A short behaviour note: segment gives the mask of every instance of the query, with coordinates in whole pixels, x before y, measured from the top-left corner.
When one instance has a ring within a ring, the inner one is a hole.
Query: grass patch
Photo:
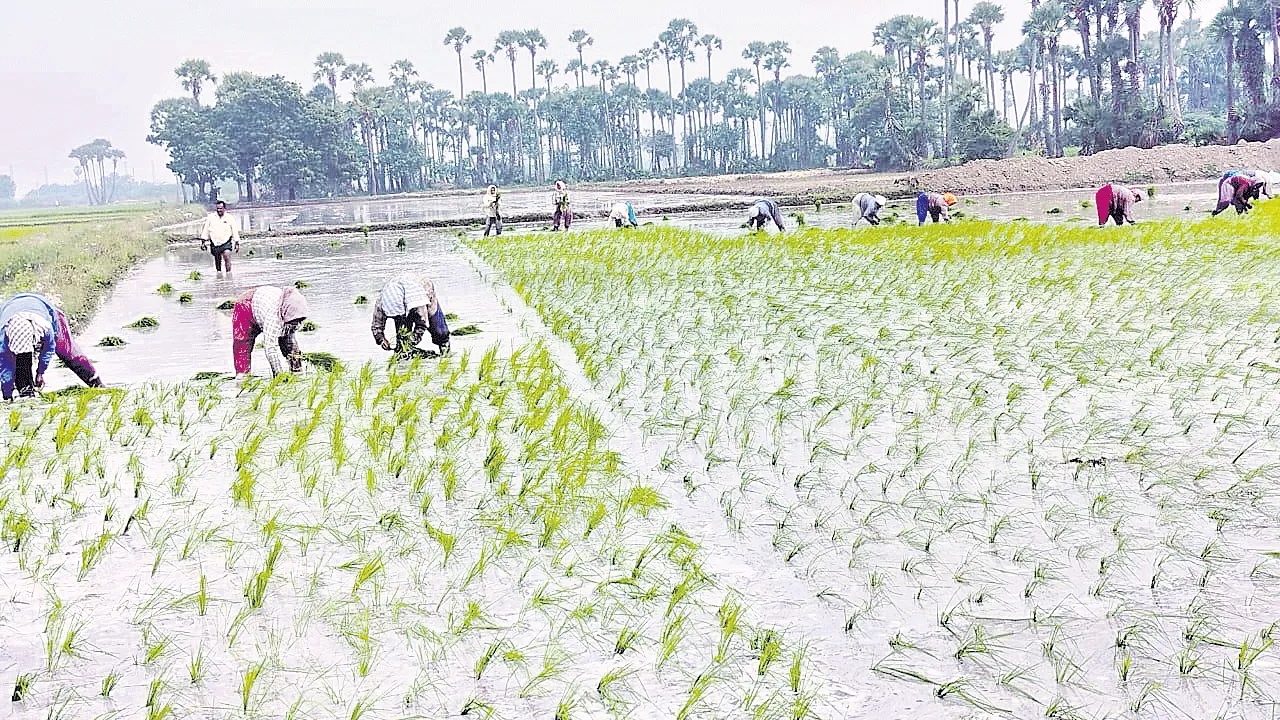
[[[23,291],[56,293],[74,328],[87,319],[103,293],[137,262],[161,252],[166,246],[166,238],[151,228],[195,216],[196,210],[189,208],[172,208],[161,210],[131,207],[126,211],[116,207],[109,211],[90,211],[77,215],[54,212],[39,214],[39,223],[25,222],[16,224],[38,224],[41,232],[24,235],[22,242],[0,243],[0,296]],[[0,212],[0,225],[13,220],[16,215]],[[21,215],[30,219],[33,214],[24,210]]]

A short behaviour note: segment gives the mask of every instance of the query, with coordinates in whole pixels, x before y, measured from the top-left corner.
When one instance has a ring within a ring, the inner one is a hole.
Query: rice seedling
[[[111,671],[102,680],[99,693],[101,697],[110,699],[112,693],[119,682],[120,676],[117,672]]]
[[[368,305],[369,301],[368,297],[364,295],[357,295],[354,301],[354,305]]]
[[[173,292],[173,287],[170,283],[166,282],[159,285],[156,291],[159,294],[167,294]]]
[[[156,318],[149,316],[144,316],[124,326],[124,327],[132,329],[147,329],[159,327],[159,323]]]
[[[26,673],[17,676],[11,698],[11,702],[22,702],[30,695],[35,679],[34,674]]]
[[[224,311],[229,310],[233,310],[235,306],[235,300],[228,299],[219,303],[215,308],[215,309]]]
[[[191,281],[198,281],[202,279],[201,273],[197,270],[192,270],[187,279]]]
[[[310,283],[303,280],[296,280],[291,284],[297,289],[305,289],[310,287]]]
[[[304,320],[299,329],[302,332],[309,333],[317,331],[320,327],[315,322],[308,320]]]
[[[458,328],[450,330],[450,335],[455,336],[465,336],[477,334],[481,332],[480,328],[474,324],[470,324]]]
[[[179,294],[179,303],[184,305],[186,304],[190,304],[194,302],[194,296],[190,293],[184,293]]]

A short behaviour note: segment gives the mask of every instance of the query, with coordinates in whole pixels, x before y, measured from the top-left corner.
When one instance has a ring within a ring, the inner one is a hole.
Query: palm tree
[[[1237,117],[1235,106],[1235,87],[1234,70],[1235,38],[1240,29],[1240,25],[1235,13],[1235,8],[1229,5],[1217,14],[1206,29],[1210,38],[1223,43],[1226,62],[1226,102],[1228,143],[1235,144],[1238,140]]]
[[[519,96],[517,88],[515,63],[518,50],[524,38],[524,34],[520,31],[509,30],[500,32],[496,39],[494,47],[494,53],[505,52],[510,62],[512,86],[512,98],[517,100]]]
[[[652,101],[653,90],[651,76],[651,69],[653,64],[659,57],[658,51],[652,47],[643,47],[636,54],[639,66],[646,72],[646,103],[651,123],[651,137],[656,136],[656,116],[655,107]],[[657,162],[656,148],[651,145],[651,166],[656,168]]]
[[[783,69],[789,66],[788,57],[792,51],[788,43],[781,41],[775,41],[768,44],[768,54],[764,61],[764,68],[773,73],[775,82],[774,137],[774,146],[776,150],[780,136],[779,129],[781,125],[780,118],[783,110],[781,73]]]
[[[549,95],[554,79],[560,72],[558,64],[553,60],[543,60],[538,63],[535,69],[537,75],[544,78],[544,84]]]
[[[580,88],[583,87],[583,76],[587,69],[579,59],[573,59],[565,66],[565,73],[574,75],[576,82],[576,87]]]
[[[696,40],[695,44],[703,48],[706,54],[708,75],[707,74],[708,83],[713,83],[712,68],[712,56],[714,52],[723,49],[723,42],[721,38],[713,34],[705,34]],[[711,120],[711,116],[708,112],[707,123],[710,124]]]
[[[989,106],[994,110],[995,104],[994,59],[993,50],[994,27],[1004,21],[1005,17],[1004,12],[1001,6],[988,0],[983,0],[974,5],[968,20],[982,30],[986,60],[989,100]]]
[[[465,95],[463,65],[463,60],[462,53],[465,48],[473,39],[463,26],[450,29],[444,39],[444,45],[453,47],[457,56],[458,61],[459,97],[464,99]]]
[[[917,16],[908,16],[902,26],[900,44],[905,47],[911,59],[911,64],[917,75],[919,115],[922,126],[927,123],[925,92],[929,52],[931,47],[937,43],[939,36],[936,22]]]
[[[1160,21],[1161,61],[1160,69],[1161,79],[1161,105],[1174,127],[1180,130],[1182,123],[1182,118],[1173,52],[1172,35],[1179,7],[1185,3],[1190,7],[1194,7],[1194,0],[1158,0],[1157,8]],[[1270,24],[1273,28],[1275,24],[1273,20]]]
[[[689,114],[688,105],[684,97],[687,88],[686,71],[686,62],[693,57],[692,48],[698,37],[698,28],[691,20],[681,18],[670,20],[667,31],[671,34],[673,53],[679,64],[682,83],[681,100],[682,134],[688,136]],[[687,163],[689,149],[686,143],[686,161]]]
[[[493,53],[488,52],[483,49],[479,49],[473,53],[471,57],[475,64],[475,67],[480,71],[482,78],[482,93],[488,95],[486,66],[494,61],[495,57]]]
[[[579,87],[583,86],[582,72],[586,67],[583,55],[584,47],[593,45],[594,41],[591,35],[584,30],[580,29],[575,29],[569,34],[568,41],[576,46],[578,57],[578,66],[580,69],[578,73],[578,83]]]
[[[533,99],[534,117],[535,145],[536,151],[535,166],[541,176],[543,167],[542,158],[540,120],[538,116],[538,105],[536,85],[537,71],[536,57],[538,49],[546,49],[547,41],[541,32],[535,28],[521,33],[520,45],[530,53],[531,84],[531,95]],[[546,90],[550,91],[549,85]]]
[[[212,83],[216,82],[216,78],[212,73],[210,65],[205,59],[190,59],[183,62],[175,71],[176,76],[180,79],[183,89],[191,92],[196,107],[200,106],[200,96],[204,82]]]
[[[765,158],[766,138],[766,121],[763,94],[763,85],[761,75],[761,66],[764,61],[771,53],[769,45],[761,41],[751,41],[743,51],[742,58],[751,61],[755,71],[758,100],[758,120],[760,140],[759,150],[761,159]]]
[[[389,77],[392,86],[396,91],[401,100],[407,102],[412,85],[412,79],[418,76],[418,72],[412,62],[406,59],[394,61],[389,71]]]
[[[312,78],[317,81],[325,81],[330,88],[332,95],[332,101],[336,106],[337,100],[337,89],[338,75],[346,66],[345,59],[342,54],[334,52],[325,52],[317,56],[314,64],[316,68]]]
[[[353,86],[353,96],[358,95],[365,85],[372,84],[374,79],[371,67],[365,63],[349,64],[343,68],[341,75],[341,79],[351,81]]]
[[[538,29],[524,31],[521,35],[520,46],[527,50],[530,54],[531,70],[531,89],[536,92],[536,88],[537,66],[536,57],[538,50],[547,48],[547,40]]]
[[[1047,46],[1049,78],[1052,85],[1053,131],[1053,145],[1050,154],[1056,157],[1061,157],[1063,153],[1062,142],[1062,125],[1061,121],[1062,109],[1060,86],[1058,79],[1060,73],[1059,62],[1059,47],[1062,33],[1065,29],[1067,16],[1065,8],[1059,0],[1050,0],[1031,12],[1033,19],[1039,14],[1037,25]]]

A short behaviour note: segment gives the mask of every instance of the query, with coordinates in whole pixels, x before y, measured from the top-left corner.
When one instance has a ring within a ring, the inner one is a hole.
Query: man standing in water
[[[216,271],[222,273],[224,264],[228,275],[231,271],[231,252],[239,250],[240,239],[237,226],[233,218],[226,214],[226,203],[220,200],[215,205],[215,212],[207,217],[201,236],[201,250],[208,248],[213,255]]]

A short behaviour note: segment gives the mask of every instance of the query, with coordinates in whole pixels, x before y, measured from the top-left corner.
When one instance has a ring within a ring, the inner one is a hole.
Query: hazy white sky
[[[941,20],[942,0],[771,0],[646,0],[639,2],[592,0],[448,2],[433,0],[265,0],[236,3],[201,3],[184,0],[119,0],[113,4],[87,0],[9,0],[0,17],[0,173],[13,172],[21,194],[45,181],[73,181],[69,149],[100,136],[126,151],[131,171],[140,179],[170,180],[165,152],[146,143],[150,109],[157,100],[183,94],[172,70],[190,56],[209,59],[217,76],[232,69],[281,74],[310,88],[313,58],[322,51],[341,51],[349,61],[369,63],[382,83],[391,62],[404,57],[415,63],[423,79],[456,91],[456,55],[442,44],[445,32],[456,24],[466,27],[475,39],[467,54],[482,46],[491,49],[495,34],[504,29],[540,29],[550,42],[545,55],[564,65],[575,53],[566,36],[579,26],[595,36],[595,45],[587,50],[588,61],[605,57],[613,61],[652,42],[672,17],[686,17],[724,39],[725,49],[713,59],[715,75],[743,64],[741,50],[751,40],[787,40],[793,48],[793,72],[811,72],[810,57],[817,48],[829,44],[846,53],[870,47],[872,28],[895,13],[917,13]],[[1003,0],[1008,20],[996,33],[997,47],[1012,45],[1029,10],[1028,1]],[[498,66],[490,89],[509,86],[509,67]],[[1221,0],[1199,2],[1195,15],[1206,18],[1223,4]],[[468,91],[479,86],[479,73],[466,62]],[[527,58],[516,66],[521,87],[527,85]],[[1149,8],[1144,29],[1154,29],[1157,21]],[[975,0],[961,0],[961,12],[967,15]]]

